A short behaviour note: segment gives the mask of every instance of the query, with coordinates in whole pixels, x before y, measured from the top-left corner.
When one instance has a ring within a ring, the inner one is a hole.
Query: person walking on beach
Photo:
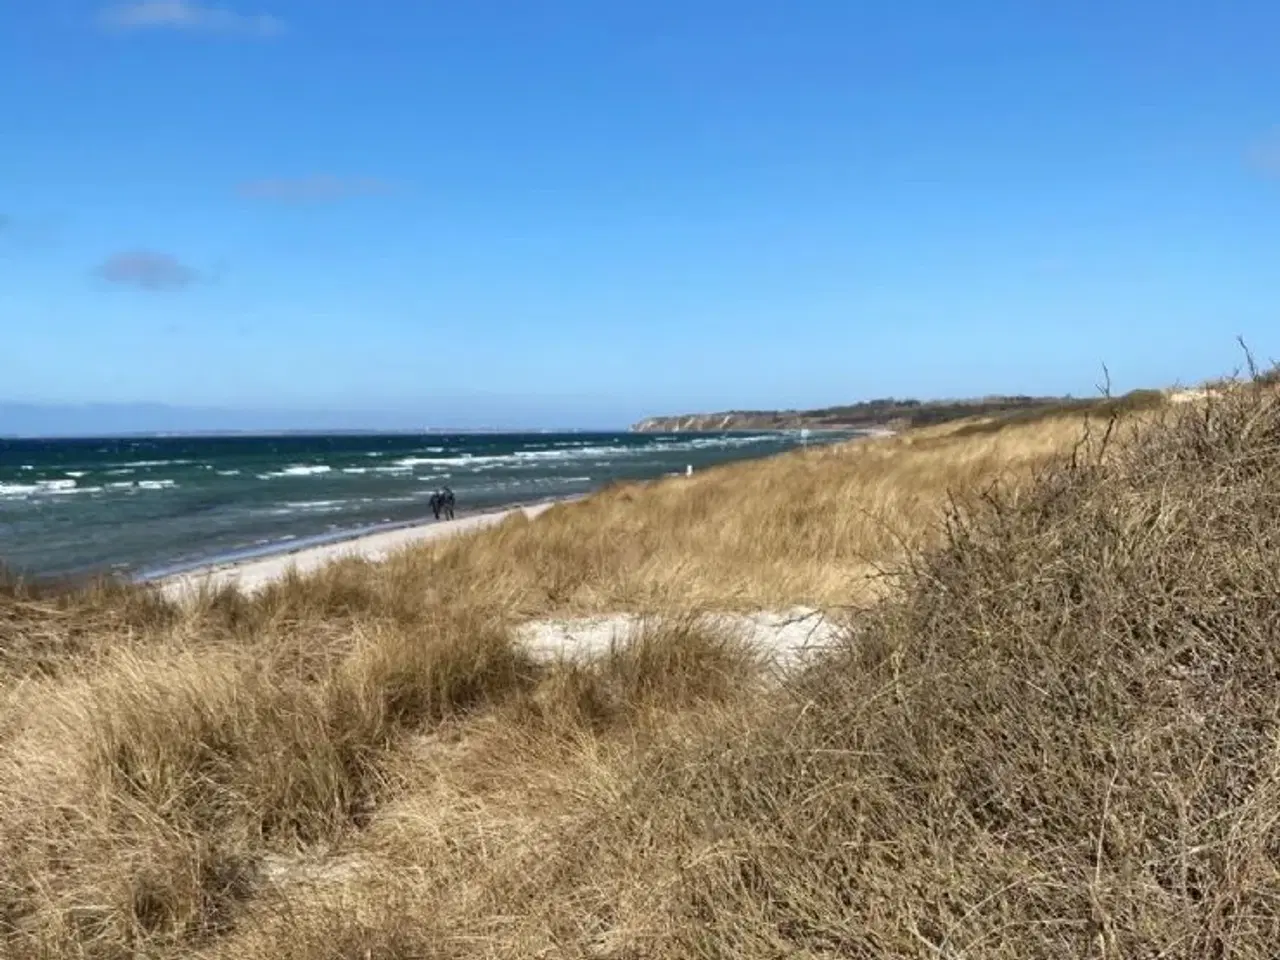
[[[433,513],[434,519],[438,521],[440,517],[442,502],[442,495],[438,492],[434,492],[429,499],[429,504]]]
[[[454,520],[455,497],[453,492],[447,485],[440,494],[442,505],[447,520]]]

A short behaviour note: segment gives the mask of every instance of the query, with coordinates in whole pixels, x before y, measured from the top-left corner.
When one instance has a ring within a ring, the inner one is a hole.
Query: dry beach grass
[[[64,596],[9,585],[0,604],[0,954],[8,957],[394,959],[417,957],[1273,957],[1280,931],[1280,397],[1252,381],[1199,401],[1093,418],[1086,436],[1078,409],[1011,421],[958,424],[607,491],[587,501],[372,564],[351,561],[243,597],[226,590],[177,608],[146,591],[105,587]],[[749,649],[696,613],[802,605],[849,611],[840,646],[779,685],[762,682]],[[625,610],[669,614],[599,660],[544,662],[511,639],[530,618]]]
[[[1061,414],[988,430],[975,421],[798,452],[652,483],[615,485],[583,502],[556,508],[532,522],[512,521],[468,539],[434,542],[365,572],[369,590],[381,587],[438,603],[463,594],[482,604],[495,603],[518,617],[600,612],[706,609],[777,609],[800,604],[827,608],[861,604],[878,596],[887,567],[935,538],[947,499],[979,492],[999,477],[1006,483],[1026,483],[1035,467],[1078,442],[1087,430],[1079,414]],[[1106,419],[1094,411],[1093,430],[1104,430]]]

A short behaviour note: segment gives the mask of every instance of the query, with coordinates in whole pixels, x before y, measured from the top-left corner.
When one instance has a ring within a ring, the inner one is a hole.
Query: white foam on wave
[[[596,456],[608,453],[619,452],[625,448],[606,446],[578,446],[572,448],[517,451],[511,456],[518,461],[537,460],[558,460],[575,459],[590,456]]]
[[[323,464],[296,464],[287,467],[282,470],[258,475],[259,479],[267,479],[321,475],[331,472],[331,467]]]
[[[750,446],[777,440],[776,435],[760,435],[696,438],[687,442],[689,446],[695,449],[731,448]]]
[[[379,467],[353,467],[343,468],[341,473],[351,475],[362,475],[370,473],[387,474],[408,474],[413,472],[413,468],[409,466],[388,465]]]
[[[408,457],[395,461],[394,465],[399,467],[412,469],[418,466],[440,465],[440,464],[453,462],[460,459],[472,459],[464,455],[463,457],[455,458],[421,457]]]
[[[325,474],[331,471],[331,466],[320,464],[318,465],[294,465],[286,468],[279,473],[283,476],[305,476]]]
[[[4,498],[25,497],[38,491],[39,487],[35,484],[26,484],[0,483],[0,498]]]
[[[513,454],[495,455],[478,455],[466,453],[448,457],[408,457],[394,462],[399,466],[406,467],[429,466],[456,466],[481,467],[492,464],[514,464],[525,458],[522,454],[535,454],[552,455],[552,458],[563,458],[566,452],[556,451],[524,451]]]
[[[153,491],[171,489],[178,487],[176,481],[169,479],[159,480],[125,481],[108,483],[107,488],[114,490],[144,490]]]
[[[86,471],[66,471],[66,476],[72,478],[80,479],[86,475]]]
[[[343,506],[348,501],[342,500],[323,500],[319,501],[284,502],[283,506],[296,509],[317,510],[329,510]]]
[[[594,462],[600,465],[607,465],[615,458],[642,458],[653,455],[701,450],[741,448],[768,442],[776,438],[768,435],[737,437],[701,437],[670,441],[661,441],[643,445],[626,446],[618,443],[606,444],[583,442],[546,449],[522,450],[504,457],[484,458],[475,458],[474,462],[485,459],[510,463],[514,466],[521,466],[540,461],[574,461],[597,457]]]
[[[56,496],[100,492],[102,487],[78,487],[76,479],[59,479],[55,480],[43,480],[30,484],[0,483],[0,499],[25,499],[31,497]]]
[[[50,492],[64,492],[77,488],[77,482],[73,479],[63,480],[54,480],[38,481],[36,485],[37,489]]]
[[[220,470],[216,471],[217,475],[227,477],[240,475],[241,471],[236,469],[230,470]]]
[[[129,461],[111,465],[119,467],[148,468],[175,465],[184,465],[191,464],[193,461],[186,459],[174,459],[172,460],[155,460]]]
[[[413,472],[413,467],[406,465],[397,465],[393,462],[393,465],[382,467],[342,467],[343,474],[349,474],[356,476],[367,474],[389,474],[402,476]],[[442,474],[443,477],[449,474]]]
[[[628,447],[617,445],[601,445],[597,443],[575,442],[575,444],[548,448],[519,450],[508,454],[481,455],[466,453],[442,457],[410,456],[395,461],[396,466],[406,469],[446,466],[471,469],[475,473],[496,465],[500,465],[523,469],[530,468],[542,461],[562,462],[606,455],[644,455],[656,447]]]

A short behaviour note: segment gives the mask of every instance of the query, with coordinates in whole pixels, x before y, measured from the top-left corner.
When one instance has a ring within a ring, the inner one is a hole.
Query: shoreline
[[[23,536],[0,550],[0,562],[13,578],[54,589],[72,589],[102,579],[139,585],[189,580],[282,555],[310,556],[311,549],[432,523],[420,481],[440,480],[460,463],[459,518],[545,500],[590,495],[615,483],[657,480],[726,464],[778,455],[801,447],[800,438],[773,431],[747,431],[750,441],[724,437],[643,437],[596,431],[562,431],[542,439],[521,434],[450,440],[439,447],[424,447],[421,436],[408,440],[347,441],[324,434],[310,440],[263,443],[256,434],[240,445],[210,444],[195,437],[158,437],[141,446],[125,438],[65,448],[45,440],[0,467],[0,506],[21,520]],[[79,525],[86,527],[84,542],[64,536]],[[814,446],[843,435],[813,434]]]
[[[184,571],[147,577],[138,582],[156,587],[168,599],[177,600],[196,595],[202,590],[234,587],[246,593],[252,593],[294,571],[303,574],[312,573],[338,560],[356,558],[372,562],[381,562],[397,551],[413,545],[464,535],[494,526],[519,513],[532,520],[556,505],[584,499],[583,494],[516,504],[462,515],[450,520],[415,522],[388,529],[368,530],[319,544],[303,545],[282,544],[281,549],[268,554],[208,564]]]

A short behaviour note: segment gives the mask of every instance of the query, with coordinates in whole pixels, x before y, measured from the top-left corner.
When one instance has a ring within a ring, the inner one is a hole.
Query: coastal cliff
[[[866,401],[850,405],[811,410],[733,411],[648,417],[633,425],[630,431],[643,433],[672,432],[759,431],[805,429],[821,430],[891,428],[926,425],[964,417],[977,416],[1062,404],[1070,399],[1055,397],[998,396],[971,399],[930,401],[888,398]]]
[[[647,418],[630,427],[631,431],[642,433],[743,431],[796,429],[813,425],[805,421],[804,414],[785,412],[732,412],[730,413],[692,414],[675,416]]]

